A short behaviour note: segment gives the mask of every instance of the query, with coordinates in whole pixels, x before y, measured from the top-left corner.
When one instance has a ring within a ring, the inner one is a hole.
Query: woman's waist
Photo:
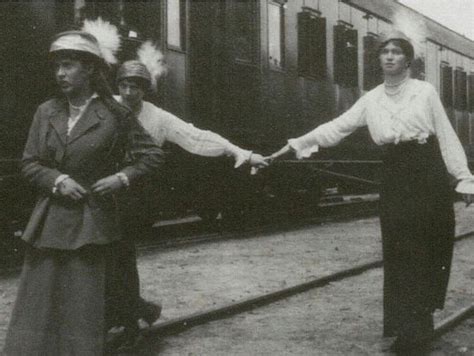
[[[423,142],[416,140],[404,141],[396,143],[388,144],[382,146],[382,159],[385,165],[394,165],[404,167],[413,167],[417,168],[430,167],[438,167],[443,168],[445,167],[439,146],[438,139],[434,136],[430,136]]]
[[[384,153],[389,155],[393,155],[409,153],[415,153],[426,154],[440,152],[439,148],[439,144],[436,136],[431,135],[422,139],[418,138],[413,138],[390,143],[383,144],[381,148]]]

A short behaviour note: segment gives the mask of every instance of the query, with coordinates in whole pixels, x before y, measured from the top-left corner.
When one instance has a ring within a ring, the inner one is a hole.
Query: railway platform
[[[283,289],[381,258],[381,244],[378,217],[307,226],[280,233],[258,233],[252,236],[189,245],[178,248],[141,251],[139,258],[139,267],[143,297],[151,301],[161,301],[164,313],[154,328],[176,319]],[[336,283],[242,314],[236,318],[251,321],[253,316],[258,315],[263,311],[274,308],[269,314],[276,316],[252,327],[238,326],[235,330],[250,332],[268,328],[266,332],[275,334],[275,338],[266,340],[283,340],[285,317],[300,304],[301,308],[293,317],[313,315],[306,324],[299,324],[302,330],[309,326],[310,319],[322,325],[326,322],[329,329],[333,328],[333,338],[344,331],[338,329],[348,321],[343,318],[348,318],[360,337],[367,336],[366,342],[381,351],[382,293],[382,269],[374,269],[350,279],[349,287],[345,284],[341,287]],[[435,318],[442,320],[459,309],[474,302],[474,288],[472,282],[474,278],[474,242],[468,239],[457,244],[446,309]],[[149,354],[197,354],[216,355],[221,354],[218,348],[206,352],[201,348],[214,339],[205,338],[193,351],[194,334],[199,332],[219,338],[232,332],[233,318],[186,331],[180,344],[184,348],[179,350],[174,347],[173,339],[181,336],[171,336],[169,340],[155,343],[155,338],[150,336]],[[18,274],[0,278],[0,348],[2,348],[16,289]],[[474,228],[474,207],[465,208],[463,203],[456,203],[457,234],[471,232]],[[314,329],[314,333],[303,344],[310,345],[318,330]],[[237,348],[234,354],[244,354],[249,350]],[[287,349],[295,354],[306,354],[302,351]],[[237,343],[245,343],[245,338],[236,338]],[[185,335],[189,335],[189,343],[186,347]],[[291,354],[282,349],[280,355]],[[341,344],[347,341],[341,336]]]

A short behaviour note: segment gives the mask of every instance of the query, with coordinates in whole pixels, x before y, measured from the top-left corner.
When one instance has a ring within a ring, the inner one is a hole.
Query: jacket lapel
[[[62,143],[65,145],[67,141],[67,127],[68,115],[67,110],[65,105],[66,105],[63,101],[59,101],[55,103],[55,104],[49,117],[50,122],[52,126],[56,132]]]
[[[99,126],[101,118],[97,115],[97,109],[96,100],[92,98],[92,102],[88,106],[71,131],[67,141],[69,144],[73,142],[82,136],[88,131],[96,126]]]

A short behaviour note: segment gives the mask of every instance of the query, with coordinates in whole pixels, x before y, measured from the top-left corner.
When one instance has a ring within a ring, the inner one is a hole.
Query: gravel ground
[[[382,269],[376,269],[346,280],[333,283],[325,287],[317,289],[223,320],[197,327],[178,335],[159,340],[153,340],[141,354],[146,355],[290,355],[378,355],[391,354],[385,350],[394,339],[381,337],[382,325],[382,288],[383,276]],[[456,247],[452,276],[445,310],[435,315],[435,321],[440,322],[445,317],[474,302],[473,278],[474,274],[474,239],[461,241]],[[474,355],[474,320],[468,320],[463,325],[434,343],[431,351],[425,355]]]
[[[152,301],[161,301],[164,307],[162,321],[200,311],[303,282],[381,257],[380,234],[377,217],[349,222],[336,222],[299,229],[291,232],[266,234],[253,238],[237,239],[151,253],[140,256],[139,267],[144,297]],[[347,308],[347,296],[352,295],[349,307],[353,307],[354,292],[374,298],[370,303],[378,306],[368,321],[357,322],[357,334],[368,338],[368,343],[380,341],[379,325],[381,321],[381,271],[368,272],[373,279],[360,276],[353,279],[362,281],[345,290],[335,290],[326,297],[329,302],[315,318],[336,329],[328,329],[328,336],[339,332],[339,324],[334,324],[343,314],[340,308]],[[451,283],[457,286],[449,296],[446,307],[457,309],[473,301],[472,282],[474,274],[470,247],[464,250],[465,257],[456,256]],[[6,329],[16,290],[17,276],[0,279],[0,350],[3,345]],[[295,298],[305,304],[303,298],[309,298],[307,308],[299,312],[294,311],[293,303],[280,302],[266,308],[280,307],[278,314],[304,318],[308,310],[316,310],[320,304],[318,300],[307,296],[322,293],[318,290]],[[465,208],[459,203],[456,207],[458,233],[470,231],[474,228],[471,217],[474,213],[474,207]],[[196,350],[191,342],[189,352],[171,351],[167,354],[196,354],[213,355],[196,345]],[[314,346],[311,340],[326,340],[325,334],[309,324],[316,332],[303,343]],[[263,323],[243,328],[258,334],[269,328]],[[274,321],[274,317],[267,315],[270,330],[284,328]],[[284,348],[273,354],[286,354],[286,347],[292,355],[292,343],[287,339]],[[358,312],[362,318],[368,318],[367,307],[362,303]],[[238,344],[254,344],[254,338],[242,338]],[[280,333],[295,338],[295,344],[298,339],[298,331]],[[265,354],[265,349],[259,350],[254,347],[252,352],[246,354]],[[237,317],[244,318],[258,315],[259,310]],[[466,277],[457,285],[458,274]],[[325,288],[347,288],[332,285]],[[232,332],[225,326],[222,332]],[[287,307],[293,310],[288,315]],[[221,330],[215,336],[221,337]]]

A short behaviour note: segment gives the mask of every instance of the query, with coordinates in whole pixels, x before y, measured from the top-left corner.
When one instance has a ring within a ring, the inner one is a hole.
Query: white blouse
[[[154,140],[157,145],[161,147],[164,143],[168,141],[178,145],[185,150],[191,153],[202,156],[215,157],[225,155],[230,156],[234,156],[236,161],[234,167],[236,168],[249,160],[252,152],[241,148],[231,143],[221,136],[213,132],[196,128],[190,123],[185,122],[174,115],[146,101],[142,101],[142,108],[138,116],[139,121],[143,127],[150,135]],[[114,96],[118,101],[122,103],[121,96]]]
[[[404,85],[396,101],[385,94],[383,83],[363,96],[347,111],[339,117],[319,126],[310,132],[298,138],[288,140],[289,145],[295,150],[298,158],[308,157],[313,153],[318,151],[320,147],[329,147],[337,145],[340,141],[360,127],[367,126],[374,142],[378,145],[416,140],[422,145],[430,135],[436,135],[439,142],[441,153],[449,173],[459,180],[456,189],[457,193],[474,194],[474,179],[468,167],[465,153],[459,140],[447,116],[435,89],[430,83],[410,78]]]

